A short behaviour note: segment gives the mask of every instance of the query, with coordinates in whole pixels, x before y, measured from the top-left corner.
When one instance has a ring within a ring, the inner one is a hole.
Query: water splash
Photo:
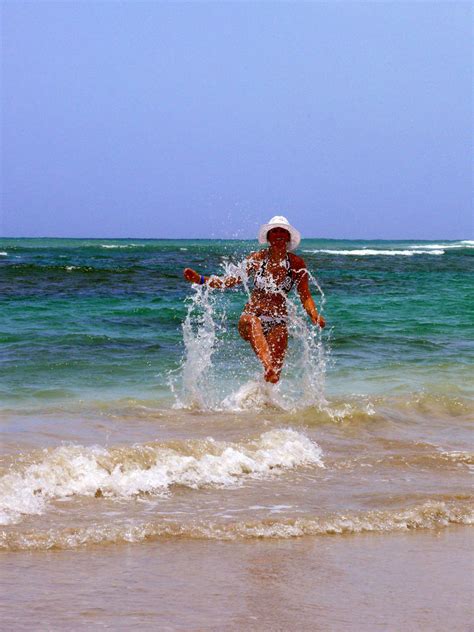
[[[296,410],[310,406],[321,408],[328,407],[325,395],[325,375],[330,351],[323,341],[321,329],[312,324],[297,298],[289,298],[284,293],[288,314],[289,348],[280,384],[274,385],[265,383],[262,377],[255,377],[256,360],[252,351],[246,344],[246,355],[239,359],[238,366],[234,373],[225,364],[225,355],[239,356],[238,347],[242,342],[235,331],[235,339],[226,340],[228,303],[222,290],[211,289],[206,285],[192,285],[193,291],[188,299],[188,310],[183,326],[183,339],[185,350],[180,371],[180,384],[170,382],[170,387],[176,398],[175,408],[188,408],[202,410],[260,410],[267,407],[288,410]],[[225,258],[221,264],[220,278],[237,278],[246,295],[250,297],[249,277],[245,259],[235,263]],[[325,301],[324,293],[317,280],[308,269],[309,284],[320,297],[319,313],[323,314]],[[272,292],[279,291],[270,278]]]
[[[287,357],[287,370],[293,378],[285,381],[284,385],[292,387],[288,398],[292,409],[298,409],[313,406],[322,409],[328,406],[325,394],[325,379],[329,358],[330,349],[328,344],[323,342],[323,332],[319,327],[312,324],[304,310],[297,300],[288,298],[287,302],[288,318],[288,330],[292,340]],[[307,270],[310,286],[315,288],[320,297],[319,313],[323,316],[326,299],[323,291],[315,277]]]
[[[183,407],[203,409],[212,408],[214,403],[212,395],[206,383],[206,379],[212,367],[212,357],[216,349],[218,328],[223,326],[223,317],[220,326],[217,320],[217,300],[218,294],[214,292],[206,285],[199,286],[195,284],[193,293],[188,300],[188,311],[182,327],[185,350],[185,355],[182,367],[182,397],[177,399],[177,407]]]

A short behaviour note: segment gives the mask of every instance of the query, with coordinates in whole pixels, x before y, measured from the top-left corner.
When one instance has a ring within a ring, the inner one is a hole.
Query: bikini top
[[[254,288],[266,291],[272,293],[282,292],[289,293],[294,284],[294,280],[288,254],[283,264],[287,271],[286,275],[280,283],[275,282],[271,275],[266,275],[266,269],[268,258],[266,257],[262,260],[254,276]]]

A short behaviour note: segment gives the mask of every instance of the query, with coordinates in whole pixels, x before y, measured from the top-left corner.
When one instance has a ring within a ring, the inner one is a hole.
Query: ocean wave
[[[105,249],[123,249],[134,248],[145,247],[145,244],[101,244],[100,246]]]
[[[354,466],[371,467],[376,467],[384,464],[392,468],[400,468],[404,470],[411,468],[436,471],[443,469],[451,469],[461,467],[466,467],[469,471],[474,471],[474,453],[462,451],[447,451],[441,448],[434,449],[431,444],[422,445],[419,441],[416,445],[417,453],[413,453],[413,443],[407,442],[404,447],[401,441],[397,441],[397,449],[403,448],[409,452],[405,454],[398,454],[388,453],[382,456],[375,456],[365,455],[328,463],[328,467],[334,467],[334,469],[354,469]]]
[[[0,256],[6,256],[9,254],[5,251],[1,251],[0,254]]]
[[[445,395],[423,392],[397,396],[389,395],[356,396],[327,398],[326,402],[317,406],[305,405],[298,408],[291,408],[290,412],[299,413],[293,417],[292,425],[313,427],[332,421],[338,423],[363,423],[392,418],[419,419],[445,419],[448,423],[453,417],[460,421],[464,419],[468,422],[474,417],[474,401],[470,398],[454,395]],[[122,397],[115,399],[88,399],[71,400],[70,395],[71,391],[67,391],[67,401],[56,401],[36,403],[19,400],[15,406],[4,404],[0,409],[0,415],[36,415],[40,414],[86,416],[97,415],[116,420],[135,418],[145,420],[153,420],[164,417],[171,421],[175,416],[179,418],[183,413],[183,408],[172,406],[173,402],[167,394],[160,398],[144,398]],[[264,385],[254,391],[250,384],[242,387],[235,393],[227,398],[218,409],[205,411],[209,415],[219,415],[224,412],[232,412],[242,417],[270,412],[288,412],[287,408],[280,404],[279,394],[266,393]],[[102,339],[84,335],[81,339],[78,335],[70,336],[70,342],[94,345]],[[15,339],[6,338],[3,342],[9,342]],[[103,344],[109,340],[104,337]],[[132,338],[126,342],[133,343]],[[288,425],[287,417],[284,425]]]
[[[441,244],[419,244],[411,245],[410,248],[419,249],[433,250],[444,249],[449,249],[470,248],[474,247],[474,240],[463,240],[463,241],[452,243],[453,242]]]
[[[304,517],[289,519],[271,519],[220,524],[216,522],[195,521],[187,524],[154,521],[132,525],[127,524],[96,524],[86,527],[47,530],[27,533],[7,532],[0,533],[0,548],[6,550],[30,550],[71,549],[99,544],[138,543],[163,537],[214,540],[264,539],[288,539],[307,536],[342,535],[366,533],[380,533],[403,532],[425,529],[441,529],[455,524],[462,525],[474,525],[474,506],[473,502],[452,501],[444,502],[428,500],[415,506],[388,510],[373,510],[361,513],[346,513],[315,517]]]
[[[225,443],[212,440],[175,443],[171,446],[164,444],[148,444],[132,447],[108,449],[102,447],[64,446],[42,452],[39,459],[18,471],[11,471],[0,479],[0,524],[11,524],[19,521],[22,515],[42,514],[51,500],[75,496],[104,496],[120,499],[130,498],[142,494],[166,494],[172,485],[181,485],[195,489],[205,486],[238,486],[245,477],[259,477],[304,464],[314,464],[323,468],[321,448],[303,434],[290,429],[281,429],[264,432],[258,439],[244,443]]]
[[[465,452],[461,451],[447,451],[440,448],[439,450],[441,459],[458,465],[465,465],[470,471],[474,472],[474,453]]]
[[[78,271],[82,273],[94,273],[97,275],[124,274],[129,274],[138,269],[138,266],[120,267],[112,267],[85,265],[74,265],[58,264],[44,263],[22,262],[12,264],[8,264],[10,269],[18,270],[21,273],[28,273],[30,272],[36,275],[39,273],[41,274],[48,273],[61,273],[65,272]]]
[[[309,406],[298,409],[298,414],[293,423],[311,428],[330,422],[356,425],[361,424],[383,422],[392,419],[420,420],[425,419],[431,420],[436,419],[445,420],[448,424],[454,416],[457,422],[471,422],[474,414],[474,403],[472,399],[458,396],[450,396],[428,393],[415,393],[404,396],[364,396],[345,398],[340,397],[329,399],[319,406]]]
[[[382,249],[365,249],[344,250],[332,249],[325,249],[305,250],[302,252],[311,253],[320,253],[345,256],[397,256],[430,255],[441,255],[445,254],[444,249],[426,250],[418,250],[406,249],[402,250]]]

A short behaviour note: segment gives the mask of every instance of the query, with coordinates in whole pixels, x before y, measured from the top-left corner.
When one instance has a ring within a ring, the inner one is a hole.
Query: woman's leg
[[[288,332],[286,324],[279,324],[272,327],[266,336],[267,343],[271,354],[273,367],[276,372],[279,379],[283,365],[288,343]]]
[[[249,341],[255,353],[262,363],[265,371],[265,380],[269,382],[275,383],[279,380],[278,373],[274,368],[272,354],[264,334],[261,323],[258,317],[252,314],[243,314],[240,319],[238,327],[239,332],[243,339]]]

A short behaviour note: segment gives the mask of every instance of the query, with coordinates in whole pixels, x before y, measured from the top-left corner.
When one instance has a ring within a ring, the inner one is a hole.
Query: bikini
[[[295,283],[288,254],[283,264],[287,272],[285,277],[280,283],[276,283],[273,278],[266,275],[266,269],[268,261],[267,256],[262,260],[254,276],[254,288],[275,294],[282,293],[288,294]],[[261,322],[265,334],[278,325],[287,323],[287,316],[273,316],[264,314],[258,316]]]
[[[294,281],[292,273],[291,266],[288,254],[287,254],[283,265],[287,271],[285,278],[278,284],[272,279],[266,276],[266,269],[268,258],[266,257],[261,261],[259,267],[254,276],[254,288],[262,290],[272,293],[276,293],[285,292],[287,295],[294,285]]]

